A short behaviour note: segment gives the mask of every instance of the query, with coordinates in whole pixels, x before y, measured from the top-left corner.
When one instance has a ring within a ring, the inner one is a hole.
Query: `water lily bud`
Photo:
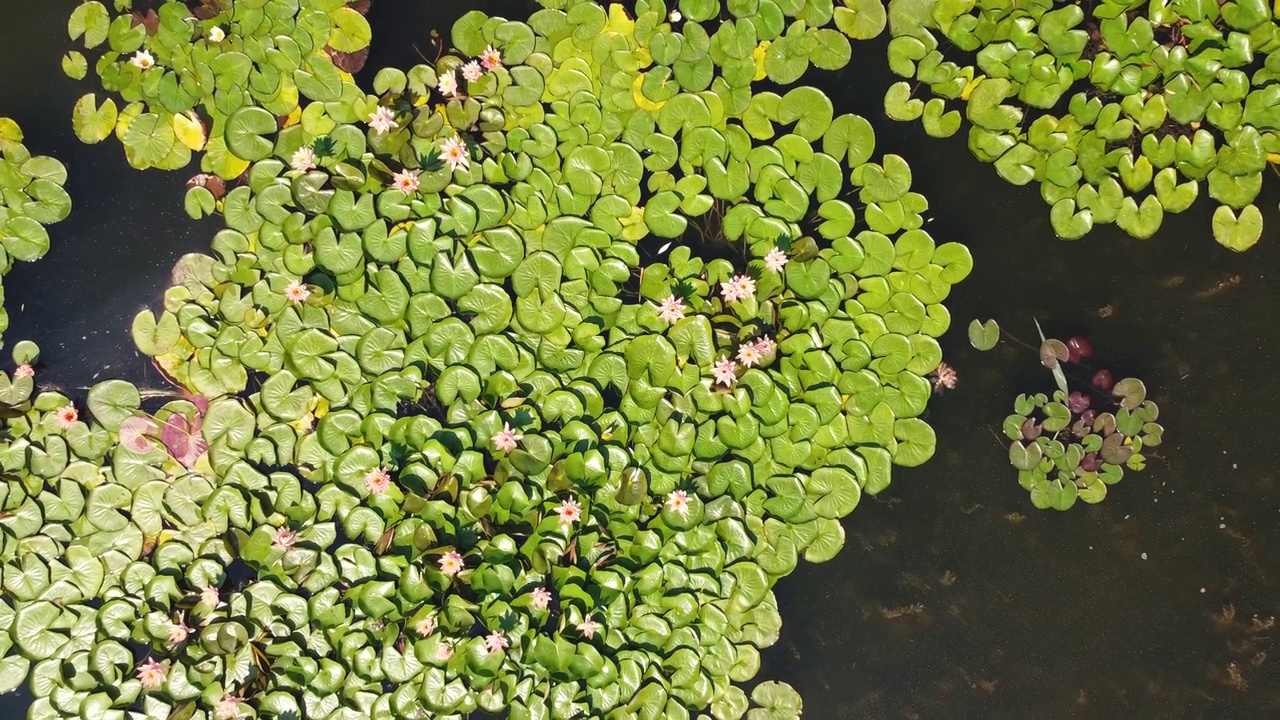
[[[1096,388],[1104,392],[1109,392],[1112,388],[1114,384],[1114,379],[1111,373],[1107,370],[1103,369],[1096,372],[1090,383]]]
[[[1093,355],[1093,349],[1089,340],[1081,336],[1074,336],[1068,340],[1066,344],[1069,356],[1069,361],[1074,363]]]

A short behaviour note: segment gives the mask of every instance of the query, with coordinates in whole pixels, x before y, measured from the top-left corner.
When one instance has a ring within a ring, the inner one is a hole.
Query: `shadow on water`
[[[913,188],[929,197],[932,236],[966,243],[975,255],[975,273],[948,298],[954,329],[941,343],[961,385],[931,404],[928,419],[938,433],[938,456],[922,468],[896,471],[893,486],[846,518],[847,547],[824,566],[804,563],[776,589],[784,621],[779,643],[764,653],[760,677],[787,680],[803,694],[808,718],[1019,717],[1259,717],[1280,711],[1280,652],[1269,619],[1280,611],[1280,452],[1265,424],[1280,398],[1280,345],[1274,341],[1280,254],[1279,180],[1270,178],[1260,201],[1268,227],[1260,245],[1238,256],[1213,243],[1207,197],[1182,216],[1170,216],[1154,240],[1134,242],[1108,226],[1073,244],[1055,240],[1036,189],[1011,187],[969,155],[963,136],[935,141],[914,125],[887,121],[880,106],[889,77],[882,40],[855,46],[855,68],[805,77],[831,95],[839,112],[858,112],[878,129],[878,151],[903,154],[914,168]],[[207,249],[214,225],[191,222],[181,211],[185,173],[131,171],[117,142],[81,146],[70,129],[70,107],[90,86],[65,79],[57,68],[67,43],[65,3],[24,3],[19,17],[0,26],[0,113],[20,121],[30,148],[66,162],[75,211],[51,232],[54,245],[45,260],[19,266],[4,280],[12,321],[6,340],[35,339],[44,350],[43,380],[77,388],[112,375],[154,385],[159,380],[129,340],[128,323],[139,308],[158,303],[173,262],[185,252]],[[1046,390],[1052,382],[1031,353],[1007,341],[988,354],[970,349],[963,329],[973,317],[993,317],[1023,341],[1034,337],[1033,316],[1053,335],[1088,334],[1099,363],[1145,379],[1163,413],[1167,439],[1143,473],[1130,473],[1102,504],[1059,513],[1032,509],[996,436],[1017,392]],[[370,14],[376,37],[364,83],[382,66],[406,67],[436,55],[429,36],[472,8],[522,19],[535,5],[527,0],[426,3],[415,0],[377,0]],[[0,702],[0,716],[18,717],[27,700],[15,695]]]

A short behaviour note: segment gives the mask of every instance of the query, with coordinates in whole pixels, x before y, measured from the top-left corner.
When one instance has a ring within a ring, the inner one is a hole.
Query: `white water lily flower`
[[[312,147],[308,146],[304,146],[296,150],[291,157],[290,164],[292,169],[299,172],[306,172],[316,167],[317,159],[316,155]]]
[[[211,27],[208,33],[208,41],[215,44],[220,43],[226,38],[226,33],[220,26],[216,26]]]
[[[149,69],[155,66],[155,61],[153,56],[148,52],[144,50],[138,50],[130,60],[131,64],[143,70]]]

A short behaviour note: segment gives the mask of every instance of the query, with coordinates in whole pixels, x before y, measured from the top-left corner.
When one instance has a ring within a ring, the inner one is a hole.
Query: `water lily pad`
[[[372,36],[371,30],[368,22],[364,16],[351,7],[340,7],[329,12],[329,17],[333,24],[333,29],[328,38],[328,45],[339,52],[354,53],[368,47]]]
[[[228,119],[225,137],[228,149],[242,159],[250,161],[260,160],[269,156],[275,144],[262,136],[277,131],[276,119],[267,111],[257,107],[249,106],[240,109]]]
[[[858,40],[868,40],[876,37],[885,29],[888,20],[885,5],[877,0],[841,0],[843,7],[834,8],[834,18],[836,26],[849,37]]]
[[[73,114],[73,129],[77,137],[83,142],[91,144],[98,143],[110,136],[115,131],[118,114],[115,102],[111,98],[106,98],[101,105],[97,105],[95,95],[87,94],[77,101]]]
[[[1214,238],[1222,245],[1237,252],[1243,252],[1257,243],[1261,236],[1263,225],[1261,213],[1255,205],[1247,205],[1238,216],[1229,207],[1222,205],[1215,210],[1213,218]]]
[[[998,342],[1000,335],[999,325],[993,320],[989,320],[984,323],[975,318],[970,324],[968,330],[969,339],[972,346],[981,351],[991,350]]]

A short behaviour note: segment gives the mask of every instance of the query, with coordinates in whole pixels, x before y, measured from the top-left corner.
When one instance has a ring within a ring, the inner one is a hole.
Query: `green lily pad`
[[[975,318],[970,324],[968,330],[969,339],[972,346],[981,351],[991,350],[999,342],[1000,332],[998,324],[993,320],[989,320],[984,323]]]
[[[867,40],[877,37],[886,27],[888,18],[884,4],[876,0],[842,0],[843,6],[834,8],[834,21],[839,30],[855,40]]]
[[[1224,205],[1216,209],[1213,218],[1214,237],[1220,244],[1236,252],[1243,252],[1257,243],[1261,236],[1263,224],[1261,213],[1255,205],[1248,205],[1237,215],[1228,207]]]

